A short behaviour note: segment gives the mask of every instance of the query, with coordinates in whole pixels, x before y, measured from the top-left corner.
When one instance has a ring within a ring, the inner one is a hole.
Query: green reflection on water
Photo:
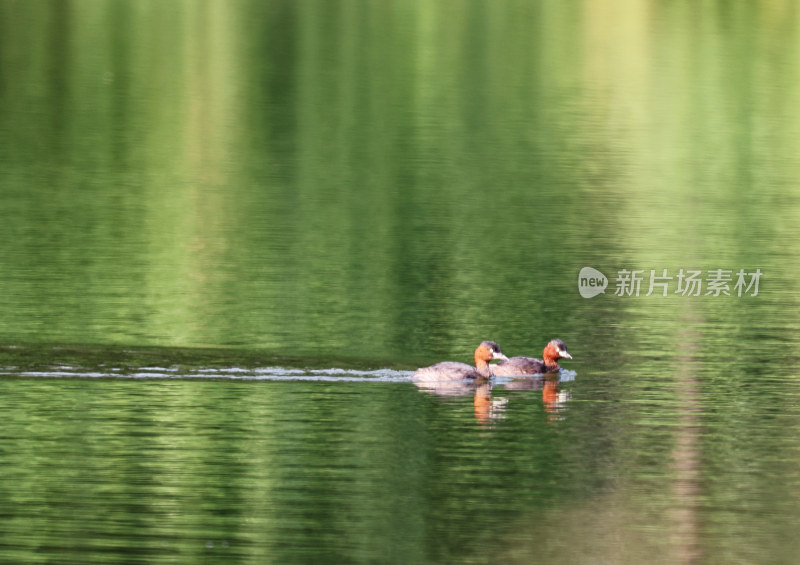
[[[729,562],[737,555],[787,561],[797,516],[796,431],[797,306],[800,144],[797,10],[789,4],[594,3],[262,2],[151,3],[116,1],[29,3],[0,1],[0,343],[22,347],[0,349],[3,367],[109,366],[132,370],[156,362],[172,367],[292,365],[407,368],[448,358],[468,361],[477,342],[494,338],[506,353],[535,355],[556,335],[568,342],[579,378],[562,428],[549,435],[540,413],[507,411],[511,435],[482,436],[465,460],[431,446],[451,439],[461,449],[471,437],[449,437],[448,425],[473,426],[471,398],[455,406],[393,385],[367,410],[365,428],[410,409],[415,428],[395,441],[415,445],[440,463],[412,465],[407,477],[396,459],[373,469],[345,445],[347,467],[376,473],[357,493],[327,448],[329,416],[302,402],[285,423],[291,433],[301,415],[313,423],[296,435],[319,438],[308,450],[321,484],[341,487],[348,498],[392,501],[350,509],[359,542],[344,533],[352,523],[325,531],[326,556],[361,555],[361,560],[447,560],[455,551],[528,563],[536,555],[591,562],[591,549],[567,550],[576,531],[614,562],[638,562],[666,544],[664,559]],[[201,452],[220,438],[193,431],[211,421],[241,445],[241,458],[261,461],[248,418],[225,420],[218,407],[246,402],[251,388],[188,384],[32,383],[12,380],[4,397],[14,441],[7,449],[6,499],[43,511],[14,523],[7,546],[20,560],[71,537],[77,561],[140,519],[151,532],[124,545],[151,557],[165,536],[184,539],[175,556],[200,555],[208,542],[247,541],[240,559],[269,548],[289,562],[295,548],[281,544],[280,520],[264,509],[274,503],[272,478],[211,450],[220,460],[204,461]],[[759,297],[614,297],[614,275],[622,269],[762,269],[764,276]],[[93,453],[91,412],[62,429],[58,416],[83,405],[97,386],[134,393],[105,399],[121,411],[120,422],[100,406],[100,417],[109,434]],[[59,530],[66,503],[83,520],[106,495],[123,506],[102,506],[99,536],[80,536],[73,524]],[[461,473],[466,490],[511,466],[518,489],[484,487],[487,497],[448,490],[447,478]],[[607,294],[587,301],[576,292],[576,273],[589,264],[612,279]],[[338,516],[334,499],[310,497],[318,504],[290,522],[292,535]],[[153,392],[187,394],[186,402],[211,389],[212,396],[199,412],[176,401],[152,415]],[[127,457],[151,445],[166,441],[167,463],[146,457],[126,476]],[[232,465],[234,500],[227,509],[224,474],[190,472],[199,458],[212,469]],[[526,527],[542,519],[580,524],[537,540]],[[175,508],[203,507],[202,488],[210,488],[209,513],[189,524],[174,517]],[[259,391],[252,416],[255,425],[283,412]],[[94,484],[69,483],[85,452]],[[183,428],[176,438],[155,430],[170,413]],[[396,452],[378,433],[350,444],[377,442],[382,459]],[[248,487],[262,488],[261,509],[248,512]],[[781,518],[773,531],[754,526],[769,512]],[[141,483],[152,465],[171,480]],[[297,471],[289,459],[276,458],[270,470]],[[486,500],[499,519],[481,518],[478,503]],[[345,422],[356,416],[335,401],[331,409]],[[410,529],[407,536],[381,554],[384,541]],[[252,529],[239,530],[241,515],[259,517]],[[586,518],[594,511],[608,518],[608,529]],[[166,522],[163,531],[142,517],[150,513]],[[226,538],[194,532],[220,526]],[[338,390],[316,389],[324,405]],[[289,491],[303,501],[303,477]],[[185,454],[170,442],[194,442]],[[35,476],[48,481],[41,499]],[[177,498],[160,507],[164,490]]]
[[[5,341],[182,345],[243,345],[325,357],[357,344],[360,351],[386,360],[470,352],[474,342],[489,336],[516,349],[536,346],[555,334],[581,332],[582,319],[610,312],[600,299],[587,304],[574,293],[575,272],[587,264],[609,269],[763,268],[771,286],[794,304],[796,271],[781,242],[796,234],[797,121],[791,101],[798,88],[796,56],[792,29],[769,27],[780,16],[764,8],[755,27],[749,12],[736,13],[725,26],[718,13],[699,8],[708,24],[692,49],[685,10],[638,7],[620,22],[622,34],[612,42],[604,29],[612,4],[585,9],[532,7],[515,3],[496,8],[474,6],[451,20],[444,9],[412,4],[382,7],[339,3],[313,7],[273,3],[209,3],[200,8],[103,2],[52,7],[4,2],[2,149],[2,316]],[[722,309],[743,308],[729,300]]]
[[[234,561],[301,562],[320,560],[422,562],[471,553],[488,540],[484,528],[521,507],[513,499],[515,491],[497,483],[475,492],[474,486],[487,479],[497,461],[513,453],[522,469],[502,469],[505,479],[517,477],[533,487],[540,472],[534,455],[553,452],[551,442],[500,443],[502,456],[485,457],[493,436],[477,434],[469,412],[431,400],[420,405],[418,392],[410,385],[274,383],[249,384],[173,382],[102,381],[3,380],[5,408],[2,477],[5,522],[3,555],[33,562],[60,557],[62,562],[130,557],[156,562],[219,557]],[[471,501],[489,496],[478,506]]]

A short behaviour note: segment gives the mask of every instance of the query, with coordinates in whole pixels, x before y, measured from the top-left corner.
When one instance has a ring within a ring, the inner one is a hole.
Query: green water
[[[0,525],[0,562],[315,563],[794,563],[800,551],[800,390],[798,378],[800,307],[800,10],[791,3],[442,1],[28,2],[0,0]],[[559,382],[496,382],[493,389],[433,395],[407,381],[412,369],[442,360],[469,361],[478,342],[492,338],[508,355],[534,355],[554,336],[565,340],[573,356]],[[577,273],[590,265],[609,279],[605,294],[582,298]],[[639,296],[616,293],[623,270],[643,272]],[[680,272],[700,271],[699,296],[677,293]],[[736,288],[738,271],[761,274],[757,292]],[[709,293],[716,269],[730,271],[725,293]],[[667,270],[667,297],[649,282]]]

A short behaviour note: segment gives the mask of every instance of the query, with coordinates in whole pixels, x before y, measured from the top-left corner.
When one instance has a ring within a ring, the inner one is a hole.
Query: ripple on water
[[[296,381],[359,382],[365,381],[374,382],[404,382],[410,379],[412,372],[391,369],[359,370],[335,368],[321,369],[305,369],[274,367],[251,369],[237,367],[217,368],[201,368],[185,371],[177,367],[143,367],[129,373],[119,368],[111,368],[101,371],[69,366],[57,366],[50,369],[40,370],[20,370],[16,367],[5,367],[0,370],[0,375],[33,378],[92,378],[135,379],[210,379],[235,380]]]

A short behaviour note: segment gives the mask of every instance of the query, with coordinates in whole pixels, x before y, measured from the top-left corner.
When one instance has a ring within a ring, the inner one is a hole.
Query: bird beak
[[[560,356],[564,358],[572,359],[572,356],[566,351],[560,351]]]
[[[493,359],[496,360],[508,360],[508,359],[504,354],[496,352],[493,352]]]

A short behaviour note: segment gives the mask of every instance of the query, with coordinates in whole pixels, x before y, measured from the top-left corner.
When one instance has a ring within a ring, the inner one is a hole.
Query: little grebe
[[[572,356],[567,352],[567,348],[563,341],[559,339],[554,339],[549,342],[543,351],[543,360],[533,358],[524,356],[516,356],[493,366],[492,371],[494,375],[503,376],[541,374],[559,371],[560,367],[558,363],[558,358],[565,358],[572,359]]]
[[[477,348],[474,355],[475,367],[459,362],[441,362],[431,366],[418,369],[413,375],[414,379],[425,381],[434,381],[488,378],[492,377],[492,368],[497,365],[490,367],[489,361],[496,359],[505,360],[509,359],[501,351],[497,343],[490,341],[484,341]]]

